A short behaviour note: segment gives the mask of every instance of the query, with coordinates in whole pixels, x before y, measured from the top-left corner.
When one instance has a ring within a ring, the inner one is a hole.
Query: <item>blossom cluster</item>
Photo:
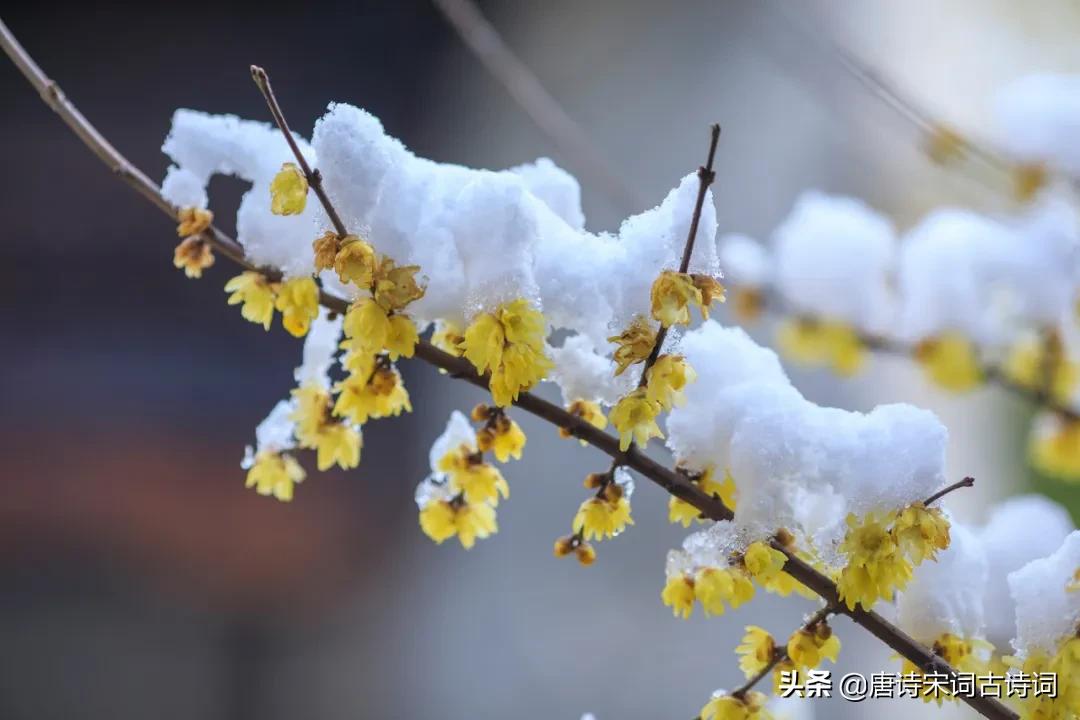
[[[1075,296],[1075,216],[1053,196],[1021,218],[992,219],[956,209],[934,212],[900,243],[890,222],[857,201],[807,193],[776,232],[772,254],[743,236],[719,238],[711,196],[695,211],[701,176],[688,174],[656,207],[627,219],[616,234],[587,232],[576,179],[547,160],[496,172],[433,162],[413,155],[368,112],[332,103],[308,140],[293,138],[310,173],[276,129],[263,123],[179,110],[163,149],[173,161],[162,186],[165,197],[180,208],[175,264],[197,278],[214,260],[202,235],[212,224],[206,187],[214,174],[233,174],[251,183],[237,210],[237,234],[251,267],[225,286],[244,318],[270,330],[277,312],[287,333],[306,339],[294,389],[256,429],[256,444],[244,455],[248,486],[287,502],[306,475],[295,451],[312,449],[318,469],[357,467],[364,423],[413,409],[395,362],[413,356],[422,334],[429,332],[433,347],[470,365],[490,389],[492,405],[479,405],[469,418],[456,411],[430,451],[430,474],[416,489],[420,528],[438,544],[455,537],[466,549],[497,531],[496,510],[510,491],[499,465],[522,456],[526,438],[507,408],[541,381],[557,384],[569,413],[581,426],[616,428],[621,454],[663,439],[686,481],[732,510],[731,520],[709,521],[688,503],[672,497],[667,513],[672,523],[703,524],[669,555],[660,599],[678,616],[723,614],[750,601],[758,590],[815,596],[786,570],[796,558],[832,579],[847,610],[891,605],[901,626],[960,670],[1009,665],[1027,673],[1057,671],[1066,691],[1041,717],[1078,709],[1080,682],[1075,635],[1080,617],[1080,541],[1055,506],[1030,499],[1003,504],[984,528],[964,528],[933,496],[945,483],[946,430],[932,413],[899,403],[856,413],[811,403],[791,384],[776,354],[708,316],[712,304],[725,299],[721,268],[730,273],[737,312],[754,314],[774,289],[796,316],[781,329],[780,344],[795,357],[851,374],[864,362],[866,337],[894,337],[917,347],[916,356],[938,383],[961,390],[978,382],[988,353],[999,353],[1012,379],[1070,401],[1077,381],[1064,324]],[[589,491],[554,553],[592,564],[595,542],[615,537],[631,526],[632,479],[617,457],[609,470],[586,476]],[[824,614],[780,642],[753,625],[737,650],[745,674],[807,672],[836,659],[841,645]],[[702,719],[768,717],[764,695],[742,692],[716,694],[701,711]],[[1080,470],[1080,424],[1059,417],[1046,463]],[[337,213],[309,200],[311,182],[318,182]],[[1012,544],[1017,516],[1036,539]],[[346,309],[337,315],[319,307],[327,296]],[[682,258],[690,228],[696,228],[692,255]],[[1046,616],[1035,599],[1059,610]],[[1003,626],[988,625],[990,607]]]

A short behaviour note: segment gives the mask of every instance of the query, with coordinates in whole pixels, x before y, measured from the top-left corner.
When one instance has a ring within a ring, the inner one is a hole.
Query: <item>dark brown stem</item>
[[[691,260],[705,199],[709,188],[715,179],[714,162],[721,130],[719,124],[713,124],[710,128],[710,139],[706,163],[698,168],[699,187],[691,220],[678,271],[686,274]],[[657,334],[654,345],[643,366],[638,386],[640,388],[646,385],[648,372],[658,359],[665,341],[668,329],[662,325]]]
[[[956,490],[962,488],[966,488],[973,487],[975,483],[975,479],[969,476],[961,480],[949,485],[933,494],[924,500],[922,504],[927,506]]]
[[[324,208],[335,230],[340,237],[348,235],[347,229],[332,205],[322,185],[320,172],[311,169],[296,142],[273,92],[268,75],[264,69],[252,64],[251,69],[252,77],[265,99],[276,124],[284,136],[311,188],[316,194]]]
[[[636,446],[620,452],[618,439],[603,432],[557,406],[529,393],[522,393],[514,404],[542,419],[561,427],[662,487],[670,493],[699,509],[705,517],[715,520],[731,520],[734,514],[719,499],[708,496],[684,476],[647,457]],[[14,38],[5,24],[0,20],[0,45],[52,109],[56,111],[82,141],[126,183],[150,201],[172,220],[176,220],[176,209],[160,195],[159,188],[113,148],[55,87]],[[926,670],[939,670],[955,676],[955,671],[939,657],[873,611],[849,610],[840,605],[835,583],[777,542],[772,544],[787,555],[786,572],[822,597],[828,605],[834,606],[917,666]],[[450,355],[422,340],[416,347],[416,356],[456,377],[487,390],[488,378],[478,375],[467,360]],[[239,243],[213,228],[203,236],[216,249],[246,269],[264,272],[272,278],[275,271],[256,268],[246,260]],[[1018,716],[997,699],[988,697],[963,697],[964,701],[986,717],[1004,720],[1017,720]],[[348,302],[321,291],[320,302],[332,312],[347,312]]]

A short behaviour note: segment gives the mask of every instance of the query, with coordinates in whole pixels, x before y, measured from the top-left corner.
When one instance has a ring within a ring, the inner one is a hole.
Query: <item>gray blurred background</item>
[[[602,546],[592,569],[551,558],[551,541],[568,530],[585,473],[605,467],[604,459],[518,413],[529,439],[525,460],[506,468],[513,497],[499,508],[500,533],[467,553],[452,543],[436,548],[418,530],[412,488],[427,471],[427,450],[452,408],[469,409],[482,395],[414,363],[402,364],[416,410],[410,416],[368,424],[361,467],[353,473],[310,474],[289,506],[244,491],[239,459],[255,425],[291,385],[300,345],[280,331],[265,334],[224,303],[225,262],[194,283],[171,268],[172,226],[105,171],[43,105],[11,66],[0,63],[0,147],[5,163],[0,200],[0,312],[6,331],[0,368],[2,483],[0,498],[0,718],[323,719],[368,718],[576,718],[589,709],[601,719],[691,717],[714,689],[740,682],[733,650],[746,623],[786,635],[811,605],[767,596],[723,618],[674,621],[659,600],[665,555],[686,533],[667,524],[664,495],[639,481],[631,532]],[[1002,198],[977,178],[936,168],[923,157],[914,128],[852,78],[802,22],[814,23],[944,120],[985,136],[989,95],[1000,83],[1034,70],[1080,71],[1080,8],[1067,0],[1022,4],[1004,0],[759,2],[600,0],[482,3],[493,23],[580,125],[638,202],[635,208],[609,199],[577,157],[561,155],[468,50],[429,3],[402,1],[239,6],[193,3],[121,7],[38,3],[5,7],[4,20],[103,133],[155,179],[167,165],[159,149],[176,106],[264,119],[265,108],[246,70],[253,61],[268,68],[293,126],[305,133],[330,99],[363,105],[420,155],[477,166],[506,167],[546,154],[580,175],[591,229],[614,229],[625,215],[652,206],[703,158],[708,123],[723,124],[716,191],[721,228],[766,239],[805,187],[858,195],[906,228],[932,207],[958,203],[984,210],[1004,209]],[[989,502],[1032,486],[1074,503],[1069,491],[1028,477],[1022,455],[1028,409],[989,390],[952,400],[927,388],[904,362],[875,358],[870,371],[845,383],[819,373],[793,373],[805,394],[818,401],[859,409],[907,399],[937,411],[950,429],[950,470],[979,478],[977,489],[955,497],[963,519],[980,521]],[[847,621],[838,621],[844,648],[838,670],[893,670],[899,664]],[[911,716],[907,701],[885,704],[818,703],[818,717]],[[211,188],[211,206],[228,229],[242,186],[219,178]]]

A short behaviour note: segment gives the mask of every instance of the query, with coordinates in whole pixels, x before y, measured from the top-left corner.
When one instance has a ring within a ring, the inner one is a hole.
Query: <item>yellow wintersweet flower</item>
[[[702,298],[700,310],[704,318],[708,320],[710,306],[715,302],[725,302],[725,287],[715,278],[709,275],[695,273],[690,275],[692,283],[700,291]]]
[[[697,571],[694,578],[696,597],[707,615],[722,615],[725,611],[725,603],[735,609],[752,599],[755,593],[754,585],[741,569],[705,567]]]
[[[1068,637],[1062,640],[1060,645],[1052,655],[1040,650],[1029,652],[1022,663],[1014,658],[1006,658],[1010,665],[1020,668],[1025,675],[1030,677],[1037,674],[1041,677],[1050,674],[1057,675],[1057,693],[1030,693],[1027,699],[1021,702],[1024,711],[1022,717],[1037,720],[1070,720],[1080,713],[1080,638]]]
[[[744,553],[743,562],[751,577],[760,583],[764,583],[774,578],[783,568],[787,560],[786,555],[764,542],[758,541],[750,544]]]
[[[456,535],[464,549],[471,549],[477,540],[486,538],[497,531],[495,508],[485,503],[472,504],[458,500],[437,500],[427,504],[420,512],[419,519],[422,531],[438,544]]]
[[[412,358],[414,354],[415,347],[419,341],[419,335],[415,324],[412,319],[404,315],[397,314],[390,316],[388,332],[383,345],[391,360],[396,360],[400,357]]]
[[[691,481],[697,485],[701,491],[710,496],[719,497],[727,508],[734,510],[736,506],[735,493],[735,482],[729,472],[725,471],[723,480],[718,483],[715,479],[714,468],[710,467],[697,478],[691,477]],[[679,523],[688,528],[693,521],[704,522],[705,518],[701,518],[701,511],[694,506],[672,495],[669,499],[669,522]]]
[[[322,426],[317,433],[315,444],[317,459],[317,466],[320,471],[324,471],[336,464],[343,469],[350,469],[356,467],[359,463],[362,444],[362,437],[356,429],[344,423],[335,423],[331,422]]]
[[[793,633],[787,644],[787,653],[794,667],[800,671],[817,668],[824,658],[836,663],[841,646],[839,639],[835,636],[827,622],[822,621],[809,628],[802,628]]]
[[[648,371],[647,376],[646,395],[648,399],[657,404],[664,410],[669,410],[673,407],[680,406],[685,403],[685,397],[684,390],[687,385],[695,381],[697,377],[696,373],[681,355],[665,355],[660,356]]]
[[[1030,339],[1016,344],[1011,350],[1002,368],[1006,376],[1015,383],[1034,392],[1047,391],[1052,399],[1061,403],[1067,403],[1074,393],[1080,380],[1080,365],[1065,358],[1059,339],[1052,341],[1051,347],[1047,348],[1045,344],[1035,339]],[[1049,388],[1045,387],[1049,379]]]
[[[294,433],[302,447],[311,448],[315,447],[317,435],[321,427],[328,421],[331,398],[330,393],[318,383],[309,382],[293,390],[291,394],[293,399],[293,411],[288,418],[294,423]]]
[[[292,501],[295,484],[302,482],[306,475],[303,469],[290,454],[265,451],[257,454],[246,476],[245,488],[254,487],[259,495],[272,496],[283,502]]]
[[[482,454],[465,443],[446,453],[437,463],[437,469],[447,475],[450,488],[463,495],[466,502],[473,503],[489,502],[492,506],[497,505],[500,496],[505,499],[509,496],[509,488],[505,479],[496,467],[483,461]]]
[[[950,523],[939,508],[927,508],[920,503],[916,503],[900,511],[893,527],[893,533],[901,550],[917,565],[925,559],[935,559],[938,551],[947,548],[950,542]]]
[[[838,550],[847,557],[847,563],[841,571],[837,586],[840,599],[852,610],[859,603],[867,610],[879,599],[889,599],[895,590],[902,589],[911,578],[912,564],[900,549],[893,535],[886,526],[889,519],[870,512],[860,520],[850,513],[846,519],[848,530]]]
[[[496,314],[488,313],[482,313],[475,318],[466,329],[463,338],[462,348],[464,357],[470,361],[480,373],[496,368],[501,364],[503,351],[506,341],[504,329]]]
[[[302,213],[305,207],[308,190],[308,180],[299,167],[293,163],[286,162],[272,180],[270,184],[271,202],[271,213],[278,215],[293,215]]]
[[[201,277],[203,271],[214,264],[215,258],[211,246],[199,237],[187,237],[178,244],[174,251],[174,266],[178,269],[183,269],[188,278],[197,279]]]
[[[648,358],[655,345],[657,333],[645,318],[639,316],[634,319],[629,327],[619,335],[609,337],[607,341],[618,345],[613,354],[613,359],[617,365],[615,375],[621,375],[630,365],[642,362]]]
[[[186,207],[178,210],[177,215],[177,235],[183,238],[194,236],[200,234],[209,228],[213,220],[213,213],[208,210],[195,207]]]
[[[692,615],[695,596],[695,582],[693,577],[686,573],[680,573],[667,579],[661,594],[663,604],[672,608],[674,616],[687,619]]]
[[[382,255],[374,269],[370,287],[374,298],[387,312],[401,311],[410,303],[423,297],[426,289],[418,283],[415,276],[420,269],[418,265],[397,266],[391,258]]]
[[[544,354],[545,322],[542,314],[522,298],[502,305],[493,312],[480,313],[465,330],[462,346],[463,354],[480,373],[491,371],[489,386],[496,404],[503,408],[516,400],[521,390],[527,389],[544,377],[553,364]]]
[[[423,532],[431,538],[436,544],[440,544],[457,533],[456,522],[456,508],[450,501],[436,500],[428,503],[419,511],[419,523]]]
[[[309,276],[304,276],[288,280],[281,283],[275,301],[275,306],[282,314],[282,324],[289,333],[296,337],[301,337],[307,334],[311,323],[318,315],[319,307],[319,290],[313,278]]]
[[[1029,453],[1033,466],[1041,472],[1061,479],[1071,481],[1080,480],[1080,421],[1061,417],[1046,415],[1033,429],[1030,442]]]
[[[345,469],[356,467],[359,463],[362,438],[358,430],[350,425],[337,421],[330,416],[331,397],[329,392],[317,383],[307,383],[292,392],[295,407],[289,417],[294,423],[294,433],[301,447],[317,450],[317,467],[321,472],[336,464]]]
[[[861,340],[853,327],[845,323],[800,318],[792,321],[786,321],[779,326],[777,333],[778,347],[786,356],[799,363],[812,366],[828,366],[839,375],[850,376],[859,371],[865,359],[866,352]]]
[[[983,380],[983,373],[974,344],[962,334],[954,332],[947,332],[935,337],[921,341],[914,350],[914,357],[931,380],[944,389],[954,392],[966,392],[980,385]]]
[[[707,310],[704,306],[702,293],[687,274],[664,269],[653,283],[651,290],[651,315],[666,328],[676,324],[689,324],[690,320],[689,306],[694,305],[702,309],[703,314],[707,317]]]
[[[341,239],[332,264],[342,283],[352,283],[363,290],[371,289],[378,262],[374,248],[367,242],[354,235],[348,235]]]
[[[269,330],[273,317],[275,301],[275,291],[269,280],[263,274],[253,271],[246,271],[230,279],[225,286],[225,291],[231,293],[227,304],[232,305],[242,303],[241,314],[247,320],[254,323],[263,325],[265,330]]]
[[[477,447],[482,452],[493,452],[498,462],[507,463],[511,458],[520,459],[527,439],[524,433],[516,422],[509,418],[501,408],[489,408],[481,404],[474,409],[472,416],[474,421],[486,421],[486,425],[477,432]]]
[[[464,336],[459,326],[451,321],[439,320],[435,323],[435,328],[431,336],[431,341],[433,345],[447,353],[459,358],[462,354],[462,350],[461,346],[464,341]]]
[[[817,594],[797,580],[789,573],[781,571],[771,578],[767,580],[761,581],[761,586],[766,590],[784,597],[788,597],[793,592],[807,599],[813,599],[818,597]]]
[[[566,409],[572,415],[581,419],[590,425],[601,430],[607,427],[608,421],[599,403],[582,399],[578,399],[569,404]],[[559,427],[560,437],[567,439],[575,436],[567,427]],[[587,442],[583,440],[579,440],[582,446],[587,446]]]
[[[381,352],[384,348],[391,333],[391,321],[385,310],[371,298],[365,297],[358,300],[350,307],[345,316],[343,323],[343,330],[345,335],[350,341],[350,348],[354,350],[374,354]]]
[[[718,694],[709,700],[699,713],[700,720],[767,720],[771,717],[765,709],[766,698],[761,692],[751,691],[742,696]]]
[[[329,269],[334,267],[334,262],[340,246],[339,237],[335,231],[327,231],[314,240],[312,244],[315,272]]]
[[[485,462],[470,462],[461,468],[449,473],[449,483],[454,490],[463,494],[466,503],[489,503],[493,506],[497,505],[500,496],[505,500],[509,495],[509,488],[507,483],[498,468]]]
[[[517,400],[520,391],[530,388],[546,376],[547,371],[553,367],[553,363],[544,355],[542,350],[523,344],[509,344],[502,353],[502,364],[492,371],[489,386],[496,405],[506,406]]]
[[[594,539],[598,540],[614,537],[622,532],[626,526],[634,524],[631,514],[631,504],[619,489],[612,493],[615,497],[593,497],[586,500],[581,504],[573,520],[572,529],[586,540]],[[609,487],[619,487],[613,484]]]
[[[625,451],[633,441],[644,448],[648,441],[652,437],[665,437],[655,421],[661,410],[659,404],[648,398],[646,389],[638,388],[619,400],[610,413],[610,420],[620,434],[620,450]]]
[[[747,678],[751,678],[765,669],[773,659],[776,649],[775,641],[770,634],[762,628],[757,626],[747,626],[741,644],[736,647],[736,653],[740,656],[739,667]]]
[[[334,389],[339,394],[332,411],[335,416],[349,418],[352,422],[362,425],[370,418],[381,418],[401,415],[403,411],[408,412],[412,410],[409,395],[396,368],[392,367],[384,359],[376,361],[374,368],[368,374],[354,373],[344,380],[336,384]]]

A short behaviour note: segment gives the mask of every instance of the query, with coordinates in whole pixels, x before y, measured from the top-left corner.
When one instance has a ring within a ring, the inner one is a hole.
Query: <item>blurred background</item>
[[[12,66],[0,62],[0,146],[5,165],[0,196],[0,316],[6,329],[0,365],[0,474],[0,718],[323,719],[367,718],[575,718],[590,710],[600,718],[691,717],[713,689],[739,683],[733,649],[748,622],[785,635],[809,608],[807,601],[762,597],[748,610],[709,620],[674,621],[659,600],[665,555],[686,533],[667,524],[664,495],[639,481],[632,531],[601,546],[593,568],[551,558],[551,541],[568,530],[585,474],[607,466],[602,458],[518,413],[529,438],[526,460],[506,468],[514,497],[499,508],[500,533],[467,553],[454,543],[435,547],[418,530],[413,487],[427,472],[427,450],[453,408],[468,409],[483,396],[416,363],[403,364],[414,413],[367,425],[361,467],[353,473],[311,474],[288,505],[245,491],[239,461],[257,423],[290,388],[301,345],[277,329],[268,335],[225,305],[221,287],[231,272],[223,260],[197,283],[172,268],[173,226],[109,174],[41,103]],[[652,206],[703,158],[708,123],[724,125],[715,190],[721,228],[765,239],[806,187],[859,196],[906,228],[931,208],[953,204],[994,211],[1005,201],[984,182],[928,163],[912,125],[846,71],[829,42],[851,51],[943,120],[976,137],[987,134],[988,96],[1002,83],[1035,70],[1080,72],[1080,7],[1072,2],[829,0],[781,2],[607,0],[481,3],[496,28],[581,127],[626,191],[614,192],[575,154],[561,154],[427,1],[280,4],[23,4],[4,8],[4,21],[103,134],[155,179],[168,165],[159,148],[177,106],[263,119],[267,112],[247,73],[253,61],[268,68],[292,125],[305,134],[331,99],[365,106],[419,155],[494,169],[548,155],[580,176],[590,229],[615,229],[624,216]],[[928,388],[907,362],[875,358],[871,370],[850,381],[792,370],[801,390],[815,401],[856,409],[904,399],[936,410],[950,429],[950,473],[978,477],[977,489],[954,496],[962,520],[980,521],[990,501],[1034,487],[1076,505],[1066,490],[1028,476],[1023,455],[1029,408],[990,389],[954,399]],[[837,672],[895,670],[899,664],[865,634],[838,620],[845,648]],[[853,704],[817,700],[818,717],[911,716],[910,701]],[[210,206],[229,230],[242,185],[217,178]]]

